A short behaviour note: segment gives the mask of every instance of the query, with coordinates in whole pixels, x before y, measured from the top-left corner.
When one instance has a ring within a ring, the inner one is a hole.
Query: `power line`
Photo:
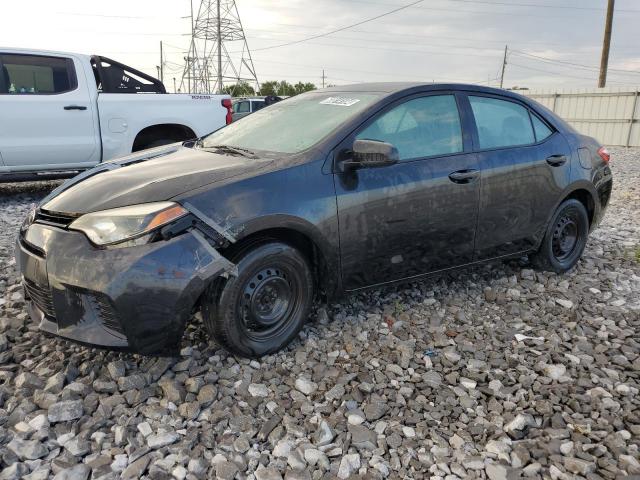
[[[168,19],[175,20],[181,17],[170,16],[166,16],[146,15],[142,16],[124,15],[118,15],[96,14],[83,13],[73,12],[53,12],[57,15],[67,15],[89,17],[105,18],[124,19],[149,19],[153,18],[160,19]]]
[[[433,11],[445,11],[460,12],[476,14],[495,15],[522,16],[544,18],[554,18],[558,14],[550,15],[543,15],[526,12],[502,12],[493,10],[469,10],[457,8],[437,7],[430,5],[415,8]],[[473,4],[486,4],[500,7],[504,6],[513,7],[533,7],[537,9],[538,5],[532,4],[514,4],[503,2],[484,2],[468,0],[448,0],[454,3],[459,2],[463,2]],[[600,12],[604,10],[593,7],[572,7],[564,6],[566,13],[576,14],[575,10],[587,12],[591,10]],[[385,6],[392,6],[395,4],[389,2],[370,0],[347,0],[351,2]],[[556,8],[562,8],[562,6],[555,6],[546,4],[541,7]],[[640,13],[640,10],[626,10],[627,13]]]
[[[441,49],[436,51],[420,49],[421,50],[413,49],[387,48],[374,46],[353,45],[339,44],[312,42],[309,43],[312,45],[338,47],[342,49],[348,48],[352,48],[370,50],[376,50],[397,52],[416,53],[428,53],[432,55],[456,56],[479,57],[496,57],[492,54],[485,55],[481,53],[459,53],[445,52]],[[231,53],[240,53],[238,52],[228,52]],[[259,51],[264,49],[255,49]],[[463,49],[467,47],[459,47]],[[256,38],[255,36],[250,38]]]
[[[605,9],[594,7],[576,6],[548,4],[515,3],[509,2],[492,1],[484,0],[448,0],[454,2],[477,4],[498,5],[498,6],[519,7],[545,8],[558,9],[563,9],[572,11],[579,10],[586,10],[603,12]],[[621,9],[617,11],[640,13],[640,10],[627,9],[627,10]]]
[[[285,62],[262,60],[255,62],[257,63],[270,63],[301,67],[305,67],[313,69],[317,69],[326,68],[327,70],[340,71],[351,73],[359,73],[397,79],[398,75],[393,73],[387,74],[379,71],[375,72],[374,71],[351,69],[341,67],[329,66],[325,65],[324,67],[317,65],[304,64]],[[432,78],[432,74],[428,74],[418,75],[415,74],[411,75],[403,75],[403,79],[408,80],[412,79],[416,81],[425,81],[425,78]],[[333,79],[353,82],[358,80],[353,79],[349,80],[329,76]],[[465,80],[460,80],[458,81],[469,83],[482,83],[478,82]],[[488,81],[484,80],[482,82],[486,83]]]
[[[423,2],[425,0],[418,0],[411,3],[394,9],[381,14],[356,23],[335,29],[331,31],[290,42],[278,45],[256,49],[253,51],[259,51],[278,48],[291,45],[298,44],[323,37],[361,25],[378,19],[408,8]]]
[[[552,63],[556,63],[576,67],[593,70],[599,70],[599,66],[588,65],[577,63],[559,60],[537,55],[527,53],[523,51],[517,50],[512,50],[512,53],[522,56],[530,57],[536,59],[547,62]],[[640,71],[608,68],[609,71],[619,72],[633,74],[640,74]]]
[[[544,73],[555,76],[585,80],[596,80],[596,78],[586,78],[583,76],[570,75],[568,74],[541,69],[510,62],[509,65],[525,69],[539,72]],[[617,82],[610,82],[622,85],[628,85],[628,82],[623,82],[615,81]]]
[[[399,36],[430,39],[454,40],[463,41],[477,42],[494,43],[504,45],[505,43],[512,44],[517,44],[518,42],[514,40],[498,40],[482,39],[466,37],[460,37],[437,35],[414,34],[398,32],[387,33],[385,32],[356,29],[351,29],[348,33],[360,33],[379,36],[383,35],[395,37]],[[253,31],[264,32],[288,35],[298,35],[300,32],[288,32],[280,30],[275,30],[259,28],[249,28],[246,30]],[[526,44],[521,44],[522,46],[531,45],[560,46],[566,46],[566,43],[539,42],[533,41]],[[274,23],[271,25],[276,25],[291,26],[301,28],[323,28],[318,26],[284,23]],[[363,41],[370,41],[370,38],[362,38]],[[358,37],[353,37],[353,39],[358,39]],[[341,37],[350,39],[350,37]],[[379,42],[385,42],[383,39]]]
[[[487,47],[464,45],[457,45],[449,43],[447,44],[430,44],[427,46],[440,47],[457,48],[462,49],[486,51],[489,50],[495,50],[497,53],[500,49],[493,47]],[[380,40],[379,43],[403,45],[418,46],[424,46],[424,43],[387,40]],[[378,43],[369,39],[338,36],[333,36],[330,38],[337,40],[348,40],[365,42],[369,43]],[[274,40],[274,38],[258,36],[251,36],[250,39],[269,40]],[[255,49],[259,51],[263,49]]]

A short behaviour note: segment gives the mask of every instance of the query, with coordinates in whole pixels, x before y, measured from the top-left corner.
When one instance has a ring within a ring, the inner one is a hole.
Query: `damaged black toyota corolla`
[[[309,92],[272,105],[197,141],[148,150],[89,170],[57,188],[26,219],[19,235],[17,255],[31,314],[43,330],[78,342],[145,353],[175,353],[192,312],[200,308],[207,331],[231,352],[251,358],[277,351],[289,343],[306,322],[314,295],[330,298],[342,293],[492,259],[530,254],[538,267],[559,272],[569,270],[581,256],[589,231],[599,223],[608,202],[612,184],[608,152],[590,138],[580,135],[545,107],[514,93],[468,85],[368,84]]]

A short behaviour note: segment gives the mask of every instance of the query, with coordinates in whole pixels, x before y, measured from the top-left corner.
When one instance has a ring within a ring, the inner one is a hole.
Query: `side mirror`
[[[352,152],[352,158],[343,162],[343,171],[365,168],[377,168],[389,166],[395,164],[399,161],[399,156],[397,148],[389,143],[372,140],[356,140],[353,145]]]

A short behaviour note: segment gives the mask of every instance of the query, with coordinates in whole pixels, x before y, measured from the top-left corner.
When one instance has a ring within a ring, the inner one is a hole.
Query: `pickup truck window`
[[[1,54],[0,59],[0,94],[46,95],[63,93],[76,89],[77,83],[73,61],[68,58],[35,55]]]
[[[308,149],[319,142],[347,120],[361,112],[380,98],[380,94],[352,92],[345,93],[335,92],[328,93],[311,92],[295,96],[260,110],[242,119],[242,122],[233,123],[203,138],[202,146],[206,148],[224,145],[249,149],[263,150],[284,153],[296,153]]]

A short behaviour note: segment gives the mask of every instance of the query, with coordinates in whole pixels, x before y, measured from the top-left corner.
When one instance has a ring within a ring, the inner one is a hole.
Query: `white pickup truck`
[[[231,122],[232,116],[230,95],[217,95],[167,94],[164,86],[159,80],[106,57],[48,51],[0,48],[0,181],[21,180],[70,176],[104,161],[150,147],[196,138],[216,130]]]

